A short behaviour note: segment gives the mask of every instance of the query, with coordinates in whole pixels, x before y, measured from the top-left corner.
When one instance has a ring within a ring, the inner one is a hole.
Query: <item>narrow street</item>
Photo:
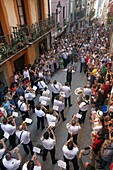
[[[67,134],[66,125],[71,119],[73,114],[77,113],[78,108],[76,102],[76,98],[78,97],[74,94],[74,90],[78,87],[83,87],[86,83],[86,77],[84,73],[79,73],[79,61],[78,63],[78,67],[76,72],[74,74],[73,72],[72,85],[72,107],[68,108],[68,106],[65,110],[65,115],[67,118],[68,119],[64,122],[61,121],[61,122],[57,127],[55,131],[57,137],[56,152],[56,158],[60,160],[63,160],[62,147],[65,143],[67,139]],[[86,122],[83,126],[82,124],[82,128],[79,134],[78,141],[78,146],[80,149],[84,147],[89,146],[90,142],[90,135],[91,129],[90,131],[89,117],[89,113],[87,113],[87,117]],[[30,126],[29,127],[30,133],[31,131],[31,136],[33,143],[34,146],[37,146],[37,144],[41,144],[40,138],[42,133],[42,131],[41,130],[37,130],[36,123],[36,118],[35,114],[30,115],[30,116],[33,120],[33,124]],[[42,165],[42,169],[45,170],[49,169],[50,170],[58,170],[58,167],[56,163],[54,166],[53,166],[51,162],[51,158],[49,153],[45,162],[43,162],[41,156],[38,156],[39,159]],[[52,78],[51,81],[55,80],[55,79],[62,83],[63,85],[65,82],[66,72],[62,71],[59,70]],[[30,154],[26,157],[26,155],[21,146],[21,151],[24,163],[25,162],[32,156]],[[38,95],[36,99],[35,100],[36,105],[38,102]],[[49,85],[49,90],[50,88],[50,83]],[[26,158],[26,160],[24,159]],[[71,169],[73,169],[72,167]]]

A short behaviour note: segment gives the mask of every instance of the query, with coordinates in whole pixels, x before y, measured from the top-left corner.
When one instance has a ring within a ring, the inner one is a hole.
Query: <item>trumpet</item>
[[[48,113],[48,109],[43,105],[41,103],[41,109],[46,113]]]
[[[29,105],[28,100],[26,100],[27,110],[29,113],[30,109],[30,103]]]
[[[53,114],[58,120],[59,122],[60,118],[60,116],[54,109]]]
[[[30,89],[30,93],[36,94],[35,93],[35,92],[32,88],[30,83],[27,84],[27,85]]]
[[[44,136],[43,138],[44,133],[48,131],[50,128],[50,126],[48,125],[45,130],[44,130],[40,139],[42,141],[44,140]]]
[[[13,150],[10,151],[14,154],[18,148],[21,148],[19,147],[23,144],[23,140],[21,143],[16,146]]]

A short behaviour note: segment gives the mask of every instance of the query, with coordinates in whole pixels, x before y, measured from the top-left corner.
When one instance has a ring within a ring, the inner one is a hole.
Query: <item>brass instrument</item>
[[[75,89],[74,93],[77,95],[82,95],[83,93],[83,89],[84,88],[80,87],[76,89]]]
[[[43,130],[42,135],[40,139],[42,142],[44,140],[44,136],[43,138],[44,133],[48,131],[50,127],[49,124],[44,131]]]
[[[10,151],[14,154],[18,148],[21,148],[19,147],[23,144],[23,140],[21,143],[16,146],[13,150]]]
[[[31,84],[32,83],[28,83],[27,86],[28,87],[30,88],[30,93],[35,94],[35,91],[32,89]]]
[[[53,114],[58,120],[59,122],[60,118],[60,116],[54,109]],[[57,123],[58,123],[58,122],[57,121]]]
[[[30,109],[30,104],[29,104],[27,99],[26,99],[27,110],[28,112],[32,109]]]
[[[48,109],[43,105],[41,103],[41,109],[46,113],[48,113]]]

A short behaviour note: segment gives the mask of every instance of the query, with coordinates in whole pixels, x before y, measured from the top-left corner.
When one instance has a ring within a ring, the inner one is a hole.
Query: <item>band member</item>
[[[37,117],[37,129],[41,128],[40,127],[40,122],[41,124],[42,131],[45,127],[44,124],[44,122],[45,112],[41,109],[41,105],[39,104],[38,103],[35,109],[35,113]]]
[[[58,113],[60,113],[63,121],[67,120],[66,119],[64,116],[64,103],[61,99],[60,101],[60,96],[56,96],[56,98],[54,100],[54,106],[58,106]]]
[[[79,168],[77,158],[77,154],[79,150],[77,146],[72,140],[73,139],[69,139],[65,144],[62,149],[63,151],[64,161],[65,161],[67,166],[66,169],[67,170],[69,170],[69,162],[70,160],[73,164],[74,170],[78,170]]]
[[[12,118],[12,122],[14,125],[14,126],[8,123],[8,119],[6,118],[3,119],[3,124],[1,124],[1,128],[4,132],[5,134],[5,132],[9,134],[9,142],[13,149],[16,145],[16,138],[15,134],[16,128],[16,123],[14,118]]]
[[[34,154],[31,160],[27,162],[23,165],[22,170],[29,170],[27,169],[32,170],[41,170],[41,165],[36,155]]]
[[[22,115],[22,119],[24,122],[26,118],[29,118],[28,109],[29,109],[27,104],[25,102],[23,96],[20,96],[19,100],[18,101],[18,107]]]
[[[51,128],[50,126],[49,129],[53,137],[53,138],[50,137],[50,133],[47,131],[45,132],[43,136],[44,137],[44,141],[43,139],[42,142],[44,149],[43,157],[43,161],[45,161],[47,156],[48,150],[50,152],[51,156],[52,164],[56,164],[57,162],[57,160],[55,158],[55,152],[56,138],[52,129]]]
[[[58,85],[56,80],[55,79],[52,85],[51,83],[52,93],[52,104],[54,102],[54,98],[58,95],[59,95],[60,89],[59,85]]]
[[[22,160],[21,156],[19,152],[19,148],[18,147],[15,151],[17,155],[18,159],[13,158],[12,153],[10,152],[6,153],[2,161],[5,168],[7,168],[9,170],[21,170],[20,165],[20,164]]]
[[[54,122],[55,124],[55,126],[58,122],[60,118],[59,114],[55,111],[52,109],[50,109],[46,115],[47,121],[49,126],[50,122]]]
[[[26,124],[22,124],[22,126],[21,124],[16,132],[16,135],[18,138],[21,144],[22,141],[23,143],[22,144],[25,152],[27,153],[25,154],[29,154],[29,150],[30,148],[31,155],[33,155],[33,146],[32,142],[30,138],[30,132],[29,132]],[[29,145],[29,149],[28,148]]]
[[[67,99],[68,101],[69,107],[71,107],[72,106],[71,101],[71,89],[69,85],[68,87],[68,82],[65,82],[65,84],[62,88],[63,92],[65,92],[65,107],[67,107]]]
[[[72,76],[72,68],[70,66],[67,71],[66,78],[66,82],[68,82],[71,88]]]
[[[45,91],[43,91],[42,96],[39,97],[39,103],[40,103],[46,107],[48,109],[49,109],[49,105],[50,99],[49,94]],[[45,105],[44,103],[45,101]],[[43,101],[44,101],[44,102],[43,103]]]
[[[3,139],[0,140],[0,146],[2,143],[2,148],[0,148],[0,169],[2,170],[6,169],[5,168],[2,162],[2,159],[6,150],[6,146],[5,143]]]
[[[42,91],[43,92],[46,87],[47,89],[47,86],[44,81],[44,78],[42,77],[40,77],[40,80],[39,80],[37,85],[39,89],[40,93],[40,95],[42,95]]]
[[[71,119],[73,120],[69,123],[68,123],[66,127],[67,127],[68,131],[68,136],[67,140],[68,140],[72,137],[73,137],[73,141],[76,145],[77,143],[77,139],[78,133],[81,128],[80,124],[77,122],[75,121],[77,120]]]
[[[35,92],[33,93],[31,92],[29,87],[27,87],[25,92],[25,96],[26,102],[28,102],[29,105],[30,103],[30,108],[32,108],[34,114],[35,112],[35,105],[34,100],[35,96]]]
[[[86,114],[88,110],[90,102],[89,97],[87,94],[84,98],[84,101],[83,101],[78,105],[79,109],[79,114],[83,115],[82,116],[80,120],[79,118],[79,122],[80,124],[83,123],[84,125]]]

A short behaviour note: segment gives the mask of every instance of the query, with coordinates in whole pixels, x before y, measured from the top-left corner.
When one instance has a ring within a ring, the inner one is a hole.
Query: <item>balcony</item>
[[[35,23],[31,25],[20,26],[16,27],[11,27],[12,31],[11,33],[6,35],[0,36],[0,63],[14,55],[28,47],[28,45],[32,44],[35,40],[36,41],[49,32],[55,27],[55,15],[52,15],[52,16],[44,20],[39,21],[39,23]]]
[[[76,13],[76,19],[80,19],[84,17],[85,17],[86,11],[86,9],[83,10]]]

